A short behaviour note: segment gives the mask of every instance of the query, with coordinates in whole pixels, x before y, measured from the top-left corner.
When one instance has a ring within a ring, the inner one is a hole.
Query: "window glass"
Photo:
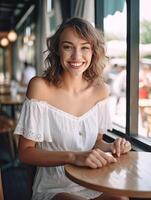
[[[105,69],[104,72],[105,80],[109,85],[111,90],[110,95],[110,102],[112,110],[111,110],[113,122],[116,127],[116,129],[118,129],[123,132],[125,132],[126,122],[126,1],[120,0],[118,0],[118,2],[115,8],[115,2],[112,4],[107,4],[107,1],[104,1],[105,5],[104,6],[105,10],[104,27],[104,32],[106,41],[107,49],[107,55],[109,58],[108,64]],[[110,9],[107,9],[109,5]]]
[[[15,53],[16,59],[14,59],[15,63],[14,64],[14,73],[15,71],[14,78],[18,81],[22,80],[21,79],[22,72],[24,68],[24,62],[27,62],[33,65],[34,66],[36,66],[35,62],[36,50],[35,52],[36,46],[36,34],[35,36],[36,31],[36,27],[34,15],[35,15],[34,11],[33,11],[19,28],[18,31],[18,39],[15,45]]]
[[[139,128],[138,126],[139,131],[139,135],[143,136],[144,137],[151,137],[151,11],[150,13],[151,2],[147,0],[140,0],[140,49],[140,56],[139,75]]]
[[[57,26],[56,17],[56,12],[54,8],[54,3],[56,3],[52,0],[47,0],[47,10],[48,24],[48,34],[49,36],[53,35],[55,31]]]
[[[51,12],[52,8],[52,0],[47,0],[47,12]]]

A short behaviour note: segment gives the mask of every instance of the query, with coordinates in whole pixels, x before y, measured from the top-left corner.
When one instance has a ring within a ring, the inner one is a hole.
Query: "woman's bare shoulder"
[[[31,79],[28,85],[27,92],[26,96],[30,99],[34,98],[32,99],[43,100],[45,97],[46,93],[48,89],[49,86],[50,88],[50,85],[49,81],[48,81],[42,77],[36,76],[35,77]]]
[[[96,86],[96,92],[99,100],[101,100],[105,99],[109,97],[110,89],[109,90],[109,85],[106,84],[106,83],[102,83]]]

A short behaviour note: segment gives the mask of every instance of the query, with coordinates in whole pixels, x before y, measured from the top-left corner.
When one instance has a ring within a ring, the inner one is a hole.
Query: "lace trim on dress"
[[[15,134],[23,135],[25,138],[33,140],[39,142],[43,141],[43,137],[42,136],[40,133],[35,133],[30,129],[29,128],[27,129],[22,127],[18,125],[18,126],[15,131]]]

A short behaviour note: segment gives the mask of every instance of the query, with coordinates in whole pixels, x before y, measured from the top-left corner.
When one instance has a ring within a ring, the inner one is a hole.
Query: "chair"
[[[2,183],[1,170],[0,172],[0,200],[4,200],[3,189]]]
[[[3,168],[2,171],[3,190],[3,196],[4,196],[6,200],[31,200],[32,192],[32,187],[35,174],[35,167],[20,163],[20,165],[18,166],[10,166],[6,168]],[[0,200],[2,200],[1,197],[0,195]]]
[[[0,115],[0,135],[6,135],[8,136],[8,140],[10,148],[10,149],[12,160],[14,160],[15,156],[15,145],[13,136],[13,132],[15,127],[15,123],[14,120],[11,119],[6,116],[2,115]]]

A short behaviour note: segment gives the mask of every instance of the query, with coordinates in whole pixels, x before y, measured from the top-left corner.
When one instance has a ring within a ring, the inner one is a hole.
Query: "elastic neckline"
[[[106,101],[106,99],[103,99],[99,101],[94,105],[86,112],[83,114],[79,116],[76,116],[61,109],[56,107],[57,106],[54,106],[50,104],[46,101],[44,100],[40,100],[33,98],[29,99],[27,96],[25,101],[27,100],[29,102],[41,103],[45,105],[50,109],[55,111],[59,113],[62,113],[64,115],[70,117],[68,118],[73,118],[77,120],[82,119],[86,117],[91,113],[92,113],[92,111],[96,109],[98,106],[99,105]]]

